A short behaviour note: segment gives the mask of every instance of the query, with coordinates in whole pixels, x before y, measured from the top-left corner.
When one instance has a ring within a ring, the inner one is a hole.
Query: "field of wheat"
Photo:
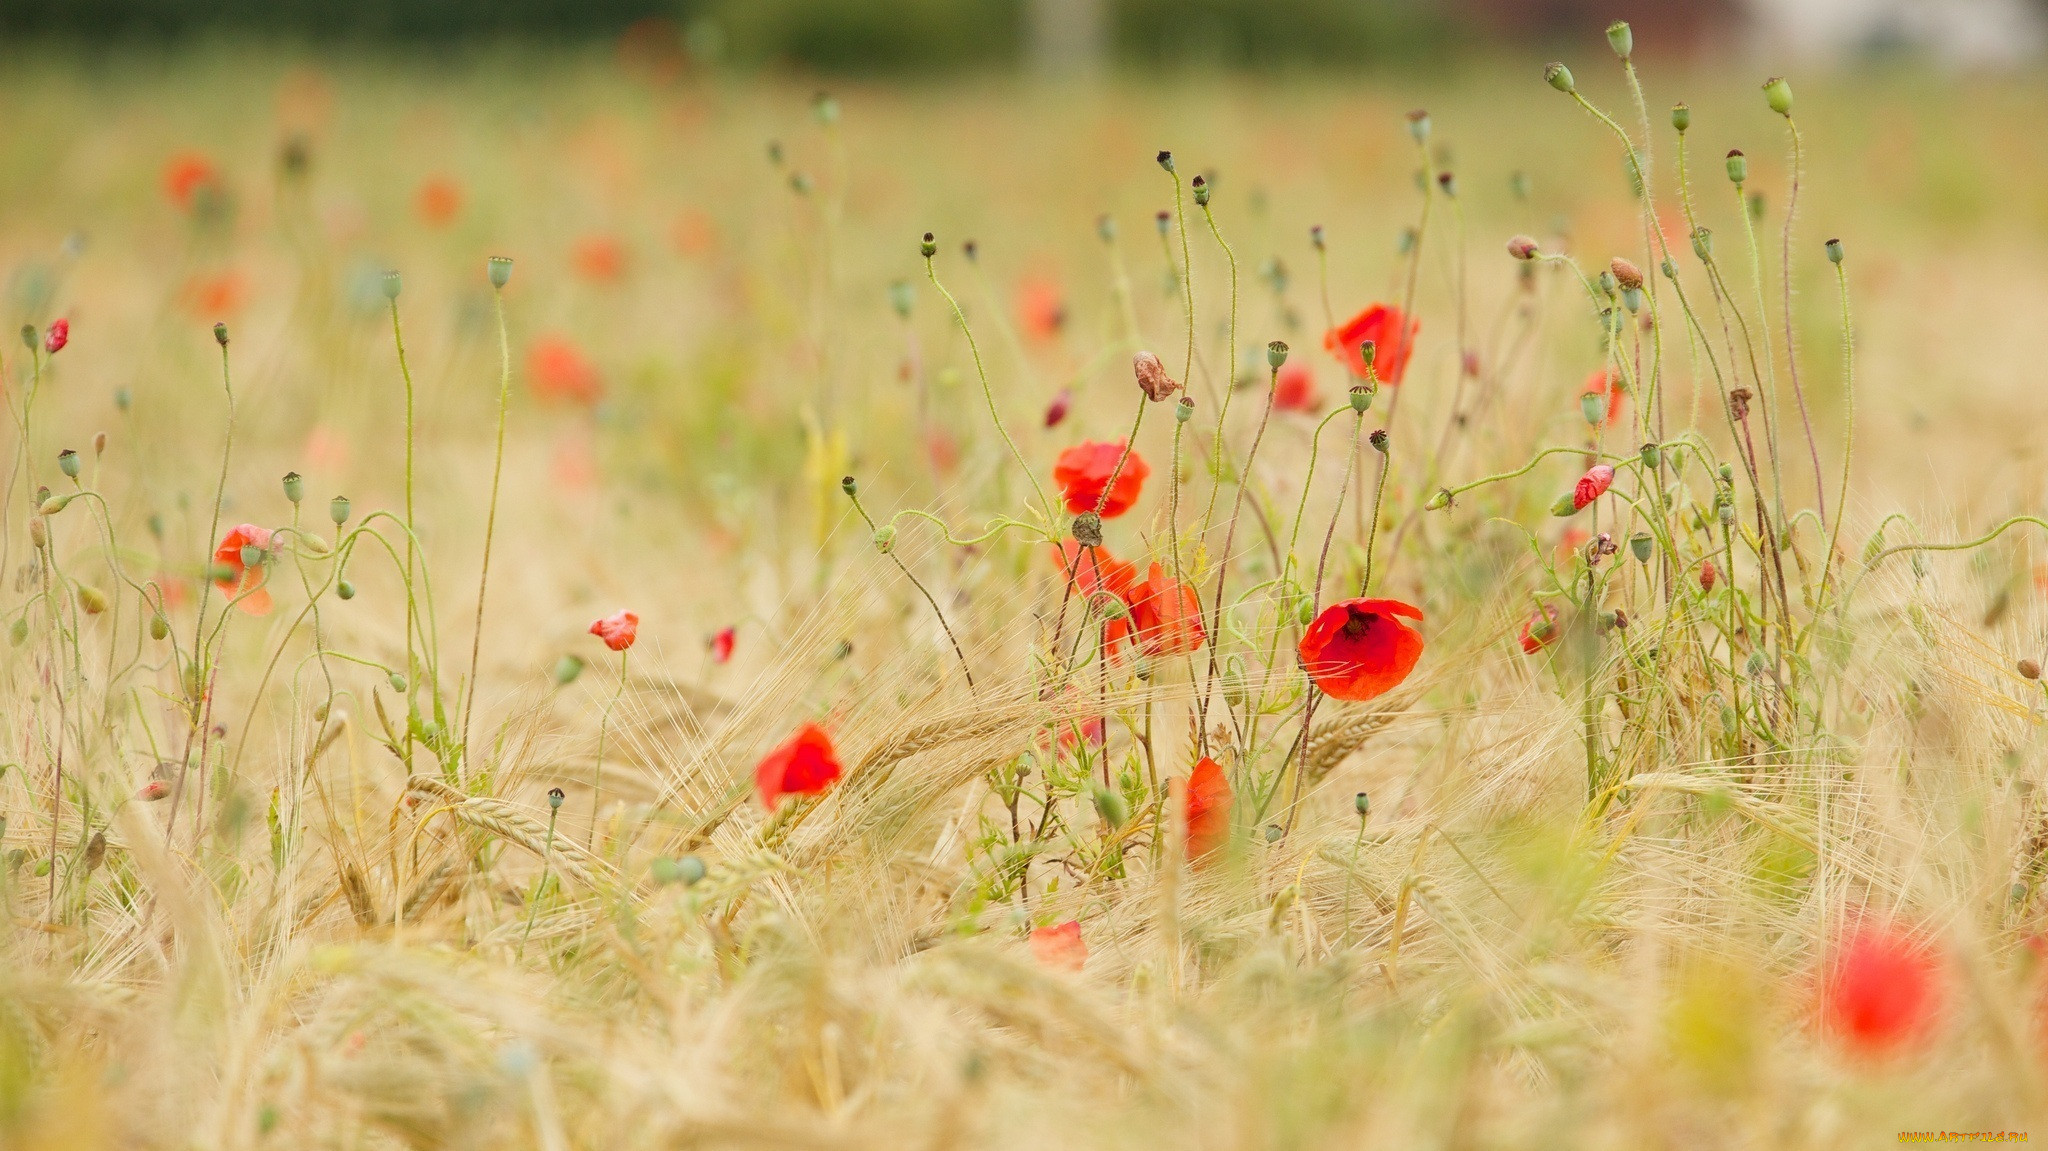
[[[2048,1042],[2044,483],[2035,316],[2048,302],[2048,158],[2032,79],[1937,76],[1896,61],[1769,83],[1738,65],[1666,64],[1619,27],[1546,64],[1515,55],[1378,79],[1130,75],[1071,85],[997,77],[881,86],[713,76],[649,51],[328,60],[230,45],[157,56],[19,58],[0,81],[0,255],[19,332],[0,353],[8,469],[0,520],[0,1148],[1854,1147],[1956,1133],[2021,1142],[2042,1110]]]

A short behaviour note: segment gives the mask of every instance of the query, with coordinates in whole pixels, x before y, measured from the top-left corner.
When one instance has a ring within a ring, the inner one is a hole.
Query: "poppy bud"
[[[1192,181],[1193,196],[1198,206],[1207,206],[1210,198],[1210,187],[1205,177],[1197,174]]]
[[[27,638],[29,627],[26,617],[18,617],[10,624],[9,633],[10,643],[15,646],[20,646]]]
[[[1632,536],[1630,542],[1630,548],[1632,553],[1639,562],[1648,562],[1653,552],[1654,539],[1647,533],[1639,533]]]
[[[1183,395],[1176,405],[1175,414],[1176,420],[1181,423],[1186,423],[1193,417],[1195,410],[1195,403],[1190,397]]]
[[[46,520],[40,515],[29,518],[28,529],[31,543],[34,548],[40,549],[48,545],[48,530]]]
[[[1106,243],[1113,243],[1117,236],[1117,226],[1114,218],[1106,213],[1098,217],[1097,225],[1099,237]]]
[[[1165,170],[1171,173],[1176,171],[1174,159],[1172,153],[1166,150],[1161,150],[1156,157],[1158,164]]]
[[[1321,224],[1311,226],[1310,235],[1312,246],[1319,252],[1326,250],[1325,232]]]
[[[1453,500],[1452,494],[1447,488],[1441,488],[1426,501],[1424,511],[1433,511],[1440,510],[1450,505]]]
[[[1525,261],[1533,260],[1539,253],[1540,249],[1536,240],[1526,235],[1518,234],[1510,239],[1507,245],[1507,250],[1514,259]]]
[[[396,672],[391,672],[388,678],[388,681],[393,690],[401,693],[407,691],[407,681],[404,676]]]
[[[1180,384],[1169,377],[1157,356],[1151,352],[1142,350],[1134,354],[1133,361],[1134,376],[1143,393],[1153,402],[1164,401],[1180,388]]]
[[[657,884],[666,885],[677,882],[680,878],[677,861],[667,857],[658,857],[649,864],[649,875]]]
[[[494,256],[487,259],[487,276],[493,287],[501,289],[507,285],[512,271],[513,261],[508,257]]]
[[[1677,269],[1675,263],[1667,256],[1660,262],[1660,269],[1667,279],[1675,280],[1677,277]]]
[[[66,448],[59,452],[58,459],[58,465],[63,474],[70,478],[76,479],[80,473],[81,465],[78,454],[75,450]]]
[[[283,492],[288,501],[296,505],[301,502],[303,495],[303,479],[300,474],[295,471],[289,471],[282,479],[282,486]]]
[[[1161,208],[1155,215],[1155,223],[1157,230],[1161,236],[1165,236],[1170,228],[1172,216],[1170,211]]]
[[[1691,120],[1689,107],[1682,102],[1674,105],[1671,114],[1671,121],[1674,128],[1678,133],[1683,133],[1689,129]]]
[[[1377,343],[1373,340],[1365,340],[1360,343],[1359,349],[1362,362],[1367,369],[1373,368],[1376,363]]]
[[[2029,658],[2023,658],[2017,662],[2017,670],[2022,677],[2029,680],[2039,680],[2041,673],[2039,662]]]
[[[109,605],[105,594],[90,585],[79,584],[76,593],[78,605],[87,615],[97,615],[106,611]]]
[[[1129,817],[1129,804],[1121,794],[1113,790],[1098,785],[1093,788],[1093,801],[1097,813],[1111,830],[1120,829]]]
[[[66,507],[73,497],[68,495],[63,497],[52,497],[43,501],[37,508],[38,514],[46,517],[53,516],[59,513]]]
[[[928,260],[935,255],[937,249],[934,234],[929,231],[923,234],[920,246],[921,255]]]
[[[1431,129],[1431,121],[1427,111],[1418,109],[1407,114],[1408,125],[1411,136],[1419,143],[1423,143],[1428,139]]]
[[[1709,228],[1699,227],[1692,232],[1691,240],[1696,256],[1704,262],[1711,260],[1712,248],[1712,234]]]
[[[1075,539],[1079,544],[1089,547],[1099,547],[1102,542],[1102,525],[1100,515],[1092,510],[1077,515],[1072,526],[1072,532]]]
[[[1574,487],[1571,499],[1573,511],[1582,509],[1595,501],[1609,489],[1615,476],[1613,467],[1603,463],[1594,465],[1580,479]]]
[[[1277,824],[1269,824],[1263,830],[1264,837],[1267,843],[1276,843],[1284,834],[1284,830]],[[1291,903],[1291,889],[1287,892],[1283,892],[1282,898],[1288,898]]]
[[[1723,463],[1718,467],[1718,475],[1722,484],[1732,484],[1734,477],[1734,470],[1731,464]]]
[[[116,389],[114,399],[118,410],[124,413],[128,411],[132,404],[132,393],[130,389],[124,386]]]
[[[1631,58],[1633,45],[1632,30],[1626,21],[1616,20],[1606,28],[1607,39],[1618,58],[1625,62]]]
[[[1619,285],[1618,280],[1612,269],[1602,271],[1596,279],[1597,286],[1603,294],[1611,298],[1615,293]]]
[[[356,589],[352,582],[345,578],[337,581],[336,588],[337,595],[344,601],[352,600],[356,594]]]
[[[1644,467],[1653,470],[1660,466],[1661,454],[1661,446],[1651,441],[1642,445],[1639,457]]]
[[[1732,150],[1727,153],[1726,160],[1726,169],[1728,177],[1734,184],[1741,185],[1747,180],[1748,168],[1745,154],[1739,150]]]
[[[1299,601],[1297,616],[1300,625],[1306,627],[1311,624],[1316,613],[1315,603],[1306,597]]]
[[[169,623],[162,615],[151,616],[148,626],[148,630],[152,639],[160,641],[168,637],[169,633]]]
[[[1625,287],[1622,292],[1622,301],[1627,310],[1632,314],[1640,312],[1644,299],[1643,290],[1639,287]],[[1647,327],[1649,320],[1646,316],[1644,322]]]
[[[551,676],[557,686],[566,686],[574,681],[584,670],[585,664],[581,658],[572,654],[566,654],[559,658],[551,671]]]
[[[1783,116],[1790,116],[1793,104],[1793,96],[1789,85],[1783,78],[1773,77],[1764,82],[1763,89],[1771,110]]]
[[[228,345],[229,341],[228,329],[224,322],[217,322],[213,327],[213,333],[217,343],[224,348]]]
[[[851,475],[842,476],[840,485],[843,491],[847,496],[852,497],[857,496],[858,486],[857,480]]]
[[[1580,397],[1582,416],[1588,425],[1597,427],[1604,420],[1608,402],[1605,395],[1595,392],[1585,392]]]
[[[892,553],[897,534],[896,530],[893,525],[885,524],[875,530],[872,537],[874,545],[881,554],[887,554]]]
[[[1349,389],[1349,402],[1354,412],[1362,414],[1368,410],[1373,402],[1374,392],[1360,383]]]
[[[1615,256],[1610,263],[1610,270],[1617,283],[1623,288],[1642,288],[1645,278],[1639,268],[1626,258]]]
[[[1704,559],[1702,563],[1699,575],[1699,582],[1702,589],[1706,591],[1712,591],[1717,581],[1718,575],[1716,567],[1711,559]]]
[[[1366,818],[1370,813],[1371,807],[1368,792],[1360,791],[1354,795],[1354,809],[1357,815],[1362,819]]]
[[[1552,87],[1561,92],[1569,94],[1575,91],[1574,79],[1569,69],[1562,62],[1552,62],[1545,67],[1544,78]]]
[[[1047,407],[1043,419],[1044,427],[1049,428],[1055,427],[1065,419],[1069,412],[1072,398],[1070,389],[1063,387]]]
[[[44,351],[52,356],[61,350],[68,344],[69,326],[68,319],[60,318],[53,321],[44,336]]]
[[[565,801],[565,793],[561,787],[555,787],[548,790],[548,800],[551,810],[559,810]]]
[[[1825,246],[1828,259],[1835,265],[1840,265],[1845,257],[1841,241],[1837,239],[1829,239]]]
[[[1368,435],[1368,440],[1372,447],[1384,455],[1389,449],[1389,436],[1385,428],[1376,430]]]
[[[23,344],[32,352],[36,351],[37,341],[37,332],[33,324],[23,324],[20,333]]]

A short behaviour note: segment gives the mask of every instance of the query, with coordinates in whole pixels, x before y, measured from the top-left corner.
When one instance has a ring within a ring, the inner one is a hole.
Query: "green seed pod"
[[[339,598],[345,601],[353,599],[357,593],[355,587],[352,582],[344,578],[336,582],[336,592]]]
[[[560,787],[550,788],[548,799],[551,810],[559,810],[565,801],[565,792]]]
[[[1407,118],[1409,130],[1412,137],[1418,144],[1425,143],[1431,134],[1431,122],[1430,117],[1426,110],[1417,109],[1408,113]]]
[[[487,277],[494,288],[501,289],[508,285],[513,266],[513,259],[501,256],[495,256],[487,258]]]
[[[1161,150],[1156,157],[1157,162],[1165,171],[1172,173],[1176,171],[1174,158],[1171,152],[1166,150]]]
[[[1831,263],[1839,266],[1844,260],[1844,251],[1840,239],[1829,239],[1825,244],[1827,256]]]
[[[1583,418],[1588,425],[1596,427],[1604,420],[1607,407],[1607,399],[1604,395],[1594,392],[1585,392],[1580,397],[1580,404]]]
[[[1184,395],[1177,402],[1175,410],[1175,417],[1178,423],[1186,423],[1193,417],[1195,410],[1194,400]]]
[[[1640,448],[1639,457],[1645,469],[1656,470],[1660,465],[1662,456],[1660,444],[1652,442],[1647,442]]]
[[[930,259],[935,255],[937,248],[934,234],[929,231],[923,234],[920,246],[921,255],[926,259]]]
[[[1389,434],[1385,428],[1375,430],[1367,435],[1368,443],[1377,451],[1384,455],[1389,451]]]
[[[1354,412],[1362,414],[1371,408],[1374,397],[1374,391],[1361,384],[1353,386],[1349,391],[1349,403]]]
[[[216,322],[213,328],[213,333],[218,345],[224,348],[229,344],[229,334],[228,329],[224,322]]]
[[[1790,116],[1793,105],[1793,95],[1788,83],[1782,78],[1774,77],[1764,82],[1763,89],[1771,110],[1783,116]]]
[[[1704,262],[1710,261],[1712,257],[1712,234],[1709,228],[1701,227],[1694,230],[1691,238],[1693,247],[1697,257]]]
[[[252,544],[245,544],[239,550],[239,557],[245,569],[258,567],[263,563],[266,555],[265,551],[262,547]]]
[[[24,324],[19,331],[24,344],[32,353],[36,351],[39,343],[37,329],[31,324]]]
[[[78,454],[75,450],[66,448],[58,454],[58,463],[60,470],[66,477],[75,479],[79,476],[81,469],[81,462]]]
[[[1267,360],[1270,368],[1276,371],[1287,362],[1290,350],[1288,345],[1283,341],[1271,341],[1267,346]]]
[[[1667,279],[1675,280],[1677,277],[1677,269],[1674,261],[1667,256],[1660,262],[1660,269]]]
[[[1674,105],[1671,114],[1671,122],[1675,130],[1682,134],[1689,129],[1691,121],[1689,106],[1681,102]]]
[[[400,296],[402,289],[402,278],[399,272],[395,270],[388,270],[381,276],[381,285],[383,294],[387,300],[394,301]]]
[[[1545,67],[1544,78],[1552,87],[1561,92],[1569,94],[1575,92],[1575,83],[1571,71],[1561,62],[1552,62]]]
[[[1367,792],[1361,791],[1354,794],[1354,811],[1362,820],[1370,815],[1371,808],[1370,798]]]
[[[1599,275],[1596,282],[1599,289],[1605,296],[1612,297],[1618,289],[1618,282],[1612,270],[1603,270]]]
[[[154,640],[161,641],[169,636],[170,630],[168,621],[161,615],[154,615],[149,619],[148,630],[150,637]]]
[[[1619,59],[1627,62],[1631,57],[1633,45],[1632,31],[1628,22],[1616,20],[1606,28],[1606,35],[1611,47]]]
[[[1205,176],[1197,175],[1191,183],[1194,198],[1197,205],[1206,207],[1210,201],[1211,191],[1209,184]]]
[[[1739,150],[1732,150],[1727,153],[1726,160],[1726,170],[1729,180],[1739,186],[1746,182],[1748,171],[1747,159],[1744,153]]]
[[[1639,313],[1644,302],[1644,293],[1640,287],[1627,287],[1622,290],[1622,301],[1627,310],[1632,314]]]
[[[1732,484],[1734,477],[1734,470],[1732,464],[1724,463],[1719,465],[1718,474],[1721,483],[1726,484]]]
[[[329,509],[330,519],[338,528],[346,522],[349,517],[351,508],[349,499],[345,496],[336,496],[331,499]]]
[[[404,693],[407,689],[407,681],[404,676],[396,672],[391,672],[388,678],[388,681],[392,689],[396,692]]]
[[[289,471],[282,479],[282,489],[287,500],[295,505],[302,501],[304,493],[303,477],[295,471]]]
[[[557,686],[567,686],[580,676],[586,664],[578,655],[566,654],[559,658],[551,671],[551,676]]]
[[[1361,358],[1365,367],[1371,370],[1376,364],[1377,345],[1375,340],[1365,340],[1360,343],[1359,348]]]
[[[1097,785],[1093,789],[1093,800],[1097,813],[1111,830],[1120,829],[1129,818],[1129,804],[1119,792]]]
[[[666,857],[658,857],[650,863],[649,870],[650,877],[659,885],[668,885],[681,880],[676,860]]]
[[[840,484],[843,493],[850,497],[858,496],[858,483],[855,477],[847,475],[842,477]]]
[[[1647,563],[1653,553],[1654,540],[1648,533],[1636,533],[1630,539],[1630,548],[1632,553],[1638,561]]]

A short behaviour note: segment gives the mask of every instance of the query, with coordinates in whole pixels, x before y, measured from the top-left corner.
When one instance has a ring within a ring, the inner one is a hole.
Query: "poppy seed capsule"
[[[303,500],[303,477],[295,471],[290,471],[283,476],[281,483],[283,492],[288,501],[296,505]]]
[[[962,243],[962,255],[971,263],[978,262],[978,242],[970,238]]]
[[[1580,397],[1582,417],[1588,425],[1596,427],[1602,423],[1605,417],[1608,401],[1604,394],[1597,392],[1585,392]]]
[[[1644,467],[1653,470],[1660,466],[1661,458],[1661,446],[1653,442],[1647,442],[1640,448],[1639,457]]]
[[[1428,139],[1431,129],[1431,123],[1429,115],[1426,110],[1417,109],[1407,114],[1407,119],[1410,133],[1417,143],[1423,143]]]
[[[1453,173],[1447,171],[1439,174],[1437,178],[1439,186],[1445,195],[1455,198],[1457,193],[1455,177]]]
[[[1615,274],[1610,270],[1603,270],[1597,278],[1596,283],[1602,293],[1611,298],[1616,292],[1619,285]]]
[[[1389,434],[1383,427],[1369,434],[1368,440],[1373,448],[1384,455],[1389,449]]]
[[[1689,106],[1681,102],[1674,105],[1672,109],[1671,120],[1674,129],[1681,134],[1689,129],[1691,120]]]
[[[1354,795],[1354,810],[1361,819],[1369,816],[1371,808],[1368,792],[1360,791]]]
[[[551,810],[559,810],[565,801],[565,793],[561,787],[555,787],[548,790],[548,800]]]
[[[217,322],[213,327],[213,333],[217,343],[224,348],[229,344],[229,337],[227,325],[223,322]]]
[[[513,261],[508,257],[494,256],[487,259],[487,277],[494,288],[501,289],[507,285],[512,271]]]
[[[1660,262],[1660,269],[1667,279],[1675,280],[1677,277],[1677,269],[1673,260],[1667,256]]]
[[[1839,265],[1844,261],[1844,251],[1840,239],[1829,239],[1825,245],[1827,256],[1831,263]]]
[[[1653,552],[1653,539],[1648,533],[1637,533],[1631,537],[1630,544],[1631,552],[1639,562],[1648,562]]]
[[[1360,356],[1363,366],[1369,369],[1375,366],[1376,360],[1377,345],[1376,341],[1368,339],[1361,342],[1359,346]]]
[[[1645,282],[1641,269],[1625,258],[1617,256],[1610,261],[1610,270],[1617,283],[1623,288],[1641,288]]]
[[[1544,78],[1552,87],[1561,92],[1569,94],[1575,92],[1575,83],[1571,71],[1561,62],[1551,62],[1544,68]]]
[[[1172,153],[1167,150],[1162,150],[1157,153],[1156,160],[1161,167],[1170,173],[1175,172],[1175,163]]]
[[[920,246],[921,255],[928,260],[935,255],[937,249],[934,234],[929,231],[923,234]]]
[[[1692,245],[1697,257],[1704,262],[1711,261],[1712,253],[1712,231],[1704,226],[1694,230],[1691,237]]]
[[[1195,409],[1194,401],[1185,395],[1176,404],[1175,415],[1176,420],[1181,423],[1186,423],[1193,417]]]
[[[1155,223],[1157,230],[1162,237],[1168,233],[1171,223],[1172,213],[1164,208],[1155,213]]]
[[[398,298],[402,290],[402,279],[399,272],[395,270],[387,270],[382,277],[381,284],[383,293],[387,300],[394,301]]]
[[[1072,526],[1072,533],[1078,543],[1087,547],[1099,547],[1102,542],[1102,525],[1100,515],[1093,511],[1086,511],[1076,516]]]
[[[1788,83],[1783,78],[1773,77],[1764,82],[1763,89],[1771,110],[1783,116],[1790,116],[1793,104],[1793,95]]]
[[[1729,179],[1738,186],[1746,182],[1748,173],[1747,160],[1745,154],[1739,150],[1732,150],[1727,153],[1726,160],[1726,170]]]
[[[74,450],[66,448],[58,453],[58,465],[63,474],[69,478],[75,479],[80,475],[81,465],[78,453]]]
[[[1287,362],[1290,349],[1286,343],[1277,340],[1270,342],[1267,346],[1267,360],[1270,368],[1276,371]]]
[[[1625,62],[1629,60],[1632,54],[1633,42],[1631,26],[1625,21],[1616,20],[1606,28],[1607,39],[1618,58]]]
[[[1644,300],[1644,293],[1640,287],[1623,288],[1622,295],[1622,301],[1627,310],[1632,314],[1640,313]],[[1645,325],[1648,325],[1648,317],[1644,317]]]
[[[2029,658],[2023,658],[2017,662],[2017,670],[2022,677],[2029,680],[2039,680],[2041,673],[2041,668],[2038,662]]]
[[[857,496],[858,486],[856,478],[850,475],[842,476],[840,485],[842,490],[847,496],[852,497]]]
[[[1536,240],[1526,235],[1518,234],[1509,240],[1507,246],[1508,253],[1516,260],[1525,261],[1533,260],[1539,253],[1540,249]]]
[[[677,878],[686,886],[693,886],[704,879],[707,873],[707,867],[701,858],[693,854],[684,856],[676,861]]]
[[[1205,176],[1197,175],[1192,182],[1193,197],[1198,206],[1207,206],[1210,199],[1210,188]]]
[[[1373,400],[1374,392],[1361,383],[1349,389],[1349,402],[1354,412],[1362,414],[1370,408]]]
[[[1318,224],[1310,227],[1310,235],[1312,246],[1319,252],[1324,251],[1326,246],[1324,229],[1322,225]]]

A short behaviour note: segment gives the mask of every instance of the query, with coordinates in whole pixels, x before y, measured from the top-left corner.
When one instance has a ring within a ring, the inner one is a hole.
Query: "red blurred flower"
[[[632,647],[637,637],[639,618],[636,613],[623,609],[613,614],[595,621],[590,625],[589,634],[598,636],[611,651],[622,652]]]
[[[1828,1026],[1862,1054],[1882,1054],[1913,1040],[1924,1038],[1941,1001],[1936,958],[1929,946],[1897,930],[1858,928],[1839,946],[1823,981],[1821,1010]]]
[[[1192,861],[1211,855],[1228,841],[1233,797],[1227,777],[1215,760],[1205,756],[1196,764],[1185,785],[1183,811],[1185,823],[1187,856]]]
[[[1082,938],[1080,925],[1076,919],[1053,926],[1036,928],[1030,933],[1029,946],[1036,960],[1047,967],[1069,971],[1081,971],[1086,962],[1088,951]]]
[[[1595,464],[1576,482],[1572,496],[1573,510],[1581,510],[1596,500],[1608,490],[1615,476],[1614,468],[1606,464]]]
[[[53,355],[62,350],[68,343],[70,326],[68,319],[58,318],[50,323],[45,335],[44,346],[46,353]]]
[[[1628,393],[1612,381],[1609,373],[1603,369],[1594,371],[1588,378],[1581,394],[1606,397],[1606,414],[1605,421],[1608,426],[1619,424],[1623,405]]]
[[[1710,591],[1714,588],[1718,578],[1718,573],[1712,559],[1703,559],[1698,579],[1703,590]]]
[[[942,475],[949,475],[957,469],[960,459],[960,448],[956,439],[944,427],[933,427],[925,438],[925,449],[934,471]]]
[[[1057,739],[1058,745],[1061,751],[1068,751],[1083,742],[1099,746],[1103,743],[1105,727],[1103,718],[1097,715],[1077,724],[1069,722],[1061,725]]]
[[[1060,334],[1066,319],[1066,310],[1061,292],[1056,284],[1040,279],[1026,279],[1019,284],[1016,306],[1019,325],[1028,336],[1041,341],[1050,341]]]
[[[813,795],[822,793],[841,777],[842,770],[829,735],[815,723],[806,722],[791,738],[768,753],[757,765],[755,773],[758,794],[764,806],[773,811],[783,795]]]
[[[436,175],[422,182],[415,195],[415,209],[422,221],[431,227],[440,228],[451,224],[460,213],[464,205],[464,196],[460,185],[449,177]]]
[[[1519,637],[1519,644],[1524,654],[1533,654],[1555,641],[1559,634],[1556,624],[1558,612],[1554,606],[1544,605],[1538,613],[1534,613],[1522,626]]]
[[[151,780],[143,785],[136,793],[136,798],[145,802],[155,802],[167,797],[171,789],[169,783],[163,780]]]
[[[1377,348],[1373,370],[1379,382],[1395,386],[1401,382],[1412,351],[1414,338],[1419,329],[1419,322],[1405,317],[1399,308],[1375,303],[1339,327],[1327,331],[1324,340],[1325,347],[1349,367],[1353,374],[1362,378],[1366,375],[1366,366],[1359,346],[1366,340],[1373,340]]]
[[[199,275],[188,280],[181,290],[181,296],[189,311],[200,319],[216,320],[232,316],[239,312],[246,294],[244,278],[237,272],[227,271],[212,275]]]
[[[1126,441],[1087,441],[1063,451],[1056,462],[1053,477],[1064,493],[1067,511],[1078,513],[1096,510],[1097,504],[1102,503],[1100,514],[1105,518],[1115,517],[1129,510],[1137,501],[1151,469],[1134,449],[1125,457]],[[1102,499],[1105,488],[1109,489],[1107,501]],[[1115,476],[1114,486],[1110,487],[1112,472]],[[1123,467],[1117,471],[1120,459]]]
[[[1047,407],[1044,416],[1044,428],[1054,428],[1065,419],[1069,412],[1072,401],[1071,389],[1063,387]]]
[[[1274,391],[1274,405],[1277,409],[1313,413],[1318,411],[1323,403],[1316,386],[1313,370],[1303,359],[1291,359],[1278,370]]]
[[[1138,646],[1146,655],[1155,658],[1192,652],[1200,648],[1205,638],[1199,597],[1195,589],[1168,577],[1159,563],[1150,564],[1147,579],[1131,589],[1128,603],[1132,624],[1136,628]]]
[[[1424,618],[1420,609],[1398,600],[1361,598],[1339,602],[1321,612],[1307,628],[1298,646],[1301,662],[1318,688],[1334,698],[1355,701],[1373,699],[1404,681],[1419,660],[1424,646],[1419,634],[1395,617]]]
[[[709,645],[711,657],[714,663],[722,665],[728,663],[732,655],[736,639],[736,629],[732,626],[727,626],[716,633],[712,638]]]
[[[266,553],[271,546],[272,534],[270,530],[251,524],[243,524],[233,528],[223,537],[213,556],[215,568],[214,583],[243,610],[253,615],[265,615],[272,609],[272,598],[265,588],[266,568],[262,561],[252,565],[245,560],[244,549],[249,546]]]
[[[187,152],[175,156],[165,164],[162,175],[163,188],[168,199],[181,211],[191,211],[202,189],[217,186],[220,181],[219,174],[210,158],[198,152]]]
[[[531,387],[542,399],[561,399],[584,404],[594,404],[601,394],[602,386],[598,371],[576,344],[564,337],[551,335],[536,339],[528,350],[527,367]]]
[[[622,245],[613,237],[602,235],[592,235],[579,240],[572,253],[572,263],[578,275],[589,281],[602,283],[616,281],[624,272],[626,257]]]

